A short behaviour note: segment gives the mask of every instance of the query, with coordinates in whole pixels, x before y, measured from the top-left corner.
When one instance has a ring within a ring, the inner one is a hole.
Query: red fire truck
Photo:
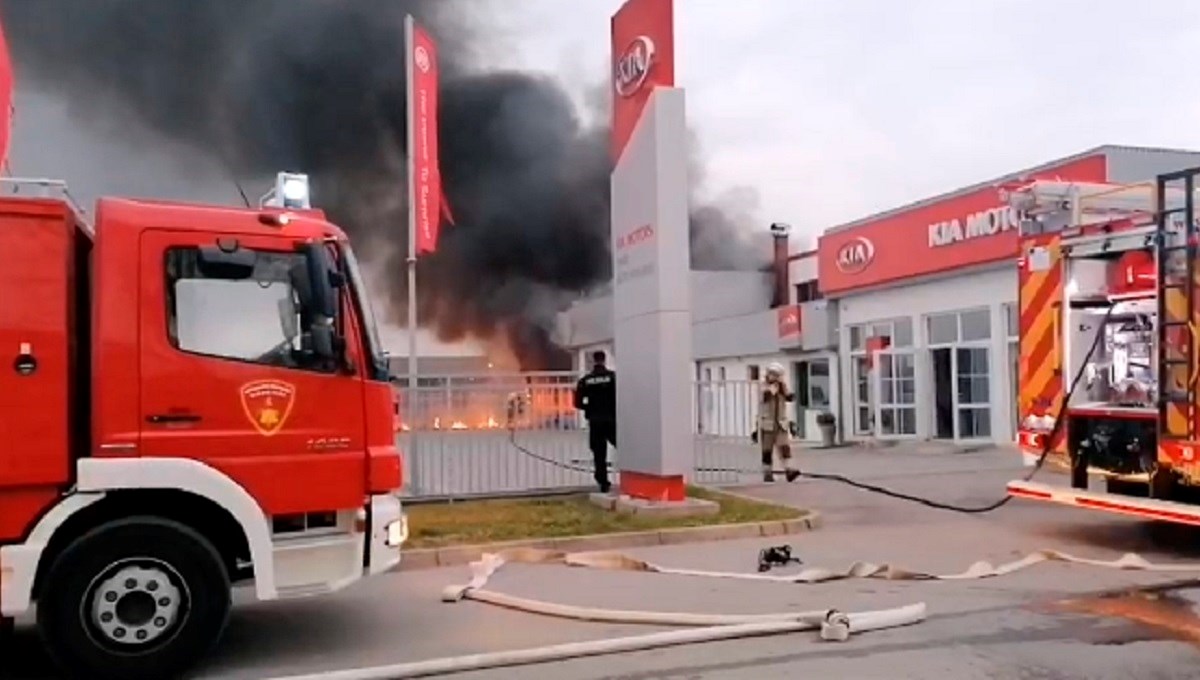
[[[1038,181],[1006,191],[1010,205],[1023,213],[1019,262],[1020,357],[1019,374],[1020,444],[1028,462],[1044,454],[1070,472],[1069,486],[1015,481],[1008,486],[1010,495],[1154,520],[1200,525],[1200,402],[1198,398],[1200,323],[1200,269],[1197,265],[1197,168],[1159,176],[1156,181],[1135,186]]]
[[[51,654],[71,678],[167,678],[183,671],[216,642],[230,613],[232,585],[245,583],[261,601],[327,593],[396,566],[408,531],[398,494],[403,476],[395,438],[396,399],[357,261],[344,233],[308,204],[307,177],[282,173],[257,210],[116,198],[100,199],[90,225],[60,182],[5,180],[0,205],[0,579],[0,616],[10,620],[32,612]]]

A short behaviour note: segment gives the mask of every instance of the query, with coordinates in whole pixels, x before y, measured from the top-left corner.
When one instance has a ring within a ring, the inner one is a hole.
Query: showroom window
[[[902,317],[848,327],[852,391],[853,432],[857,435],[898,436],[916,435],[915,362],[911,348],[915,345],[912,318]],[[885,338],[886,352],[868,358],[866,347],[870,338]],[[879,372],[877,382],[873,372]]]

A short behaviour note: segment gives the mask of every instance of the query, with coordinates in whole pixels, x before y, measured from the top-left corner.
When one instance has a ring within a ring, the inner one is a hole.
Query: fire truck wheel
[[[51,565],[37,607],[38,624],[47,648],[68,676],[103,679],[166,678],[175,677],[209,651],[223,632],[231,607],[230,579],[220,556],[208,540],[187,526],[159,518],[137,517],[106,523],[72,542]]]

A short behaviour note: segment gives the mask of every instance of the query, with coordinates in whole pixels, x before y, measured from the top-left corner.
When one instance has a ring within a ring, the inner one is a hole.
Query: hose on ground
[[[980,506],[967,506],[954,504],[905,493],[853,479],[840,474],[807,472],[800,470],[797,477],[839,483],[864,491],[922,505],[930,508],[968,514],[985,514],[999,509],[1012,500],[1013,496],[1007,495],[993,502]],[[1043,447],[1032,468],[1021,481],[1028,482],[1039,472],[1054,448],[1054,442],[1066,421],[1067,407],[1086,373],[1087,367],[1104,337],[1106,327],[1115,309],[1115,303],[1108,306],[1089,347],[1084,355],[1056,414],[1051,428],[1044,438]],[[510,427],[510,444],[523,454],[556,466],[576,471],[590,473],[593,469],[556,461],[534,453],[517,443],[515,429]],[[740,474],[760,474],[762,469],[702,467],[698,471]],[[786,475],[788,470],[773,470],[774,474]]]
[[[1042,563],[1055,562],[1122,570],[1185,573],[1200,573],[1200,563],[1156,564],[1130,552],[1114,560],[1097,560],[1052,550],[1039,550],[1014,561],[994,565],[983,560],[960,572],[939,574],[910,569],[896,565],[855,562],[845,569],[807,568],[793,574],[762,574],[695,570],[666,567],[620,553],[576,553],[530,548],[517,548],[484,555],[471,565],[472,579],[468,583],[446,587],[441,595],[444,602],[474,601],[535,614],[581,621],[668,626],[688,626],[689,630],[663,632],[601,640],[436,659],[408,663],[276,678],[272,680],[373,680],[426,677],[493,668],[508,667],[730,639],[765,636],[817,630],[822,641],[845,641],[853,634],[915,624],[927,618],[925,603],[857,613],[833,609],[765,614],[718,614],[616,610],[552,603],[486,590],[488,580],[504,565],[514,563],[551,565],[682,576],[807,584],[849,579],[920,580],[975,580],[1007,575]]]
[[[1062,400],[1050,430],[1044,438],[1043,447],[1033,467],[1025,476],[1022,481],[1028,482],[1040,471],[1054,447],[1054,442],[1066,420],[1068,405],[1087,371],[1088,365],[1103,340],[1108,323],[1116,307],[1115,303],[1109,304],[1087,351],[1080,362],[1080,367],[1074,376]],[[980,506],[965,506],[941,502],[896,491],[857,481],[841,475],[801,472],[801,476],[820,480],[837,482],[862,490],[901,500],[917,503],[932,508],[968,514],[985,514],[996,510],[1007,504],[1014,496],[1007,495],[991,503]]]
[[[645,650],[714,641],[802,632],[820,628],[820,624],[807,620],[792,619],[763,622],[713,626],[676,631],[671,631],[593,641],[561,644],[535,648],[460,656],[386,666],[277,678],[273,680],[388,680],[427,677],[472,671],[552,662],[562,660]],[[908,624],[919,614],[923,616],[924,610],[909,608],[904,611],[870,612],[850,617],[850,626],[858,625],[857,632]],[[846,618],[834,617],[837,628],[831,627],[822,635],[829,640],[846,639]]]
[[[819,631],[819,639],[829,641],[846,641],[853,634],[915,624],[926,619],[926,605],[922,603],[882,610],[848,613],[833,609],[758,615],[735,615],[613,610],[552,603],[485,590],[486,581],[501,567],[509,562],[584,565],[592,563],[556,551],[516,550],[486,555],[471,565],[473,577],[470,583],[446,587],[442,595],[443,602],[457,602],[467,599],[534,614],[585,621],[666,626],[689,626],[690,630],[672,631],[507,651],[451,657],[383,666],[292,676],[272,680],[376,680],[427,677],[477,670],[536,664],[576,658],[645,650],[714,641],[811,631]],[[630,568],[631,559],[617,554],[611,568]]]

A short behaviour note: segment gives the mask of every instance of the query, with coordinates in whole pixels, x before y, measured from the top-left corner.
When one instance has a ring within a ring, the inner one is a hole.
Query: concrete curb
[[[398,570],[407,571],[461,565],[478,560],[483,553],[515,548],[531,548],[578,552],[608,551],[623,548],[646,547],[788,535],[814,530],[822,525],[820,513],[810,512],[796,519],[736,524],[728,524],[558,538],[525,540],[479,545],[409,550],[404,552]]]

